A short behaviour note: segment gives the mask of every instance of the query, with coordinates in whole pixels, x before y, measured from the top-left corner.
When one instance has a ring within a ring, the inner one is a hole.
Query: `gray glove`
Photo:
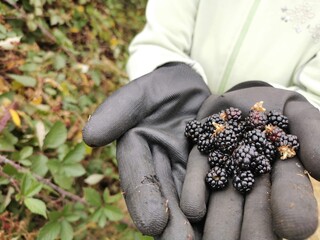
[[[320,166],[319,162],[320,150],[319,146],[320,138],[320,115],[319,110],[314,107],[302,96],[295,92],[273,88],[267,83],[253,81],[240,84],[221,96],[211,96],[203,104],[197,116],[199,120],[229,107],[237,107],[244,113],[248,113],[248,109],[256,102],[263,101],[265,109],[282,111],[289,119],[289,131],[293,134],[297,135],[300,141],[300,151],[294,158],[285,160],[277,160],[273,166],[271,176],[267,174],[257,178],[254,188],[249,194],[243,195],[234,190],[232,184],[225,190],[210,193],[205,184],[204,177],[209,169],[207,157],[201,153],[194,147],[189,157],[186,176],[181,197],[181,209],[191,221],[196,222],[206,217],[203,239],[226,240],[232,239],[259,240],[284,238],[289,239],[304,239],[313,234],[317,227],[318,222],[317,211],[317,204],[313,192],[312,186],[307,175],[304,170],[304,166],[313,178],[320,179]]]
[[[179,63],[169,63],[146,75],[131,82],[117,91],[102,103],[89,120],[83,131],[84,141],[91,146],[103,146],[117,139],[117,155],[121,186],[123,190],[126,203],[130,214],[134,222],[140,231],[147,235],[156,236],[162,239],[194,239],[194,233],[191,225],[182,212],[179,206],[179,198],[185,174],[190,147],[184,135],[185,126],[187,121],[194,118],[202,103],[210,94],[209,89],[200,76],[187,65]]]

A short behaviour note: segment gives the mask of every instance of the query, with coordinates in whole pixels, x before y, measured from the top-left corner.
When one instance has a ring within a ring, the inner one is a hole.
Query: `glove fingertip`
[[[209,193],[206,185],[204,177],[209,169],[208,161],[206,156],[201,154],[195,146],[190,153],[187,168],[185,179],[183,185],[180,202],[180,206],[182,210],[187,217],[191,222],[197,222],[203,219],[205,215],[207,210],[206,205]]]
[[[316,231],[318,224],[318,217],[317,204],[309,178],[304,172],[301,163],[299,163],[298,159],[291,159],[287,161],[277,161],[274,168],[272,189],[271,193],[271,207],[273,215],[273,225],[278,236],[289,239],[305,239],[311,236]]]
[[[131,216],[133,221],[138,229],[145,235],[156,236],[161,234],[164,230],[167,224],[169,217],[169,211],[166,200],[162,196],[159,188],[152,184],[143,184],[130,193],[125,194],[125,199],[127,204],[128,210]]]

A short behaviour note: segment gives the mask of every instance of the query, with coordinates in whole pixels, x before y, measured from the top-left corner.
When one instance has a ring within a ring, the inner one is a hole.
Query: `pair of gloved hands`
[[[99,106],[86,125],[83,131],[84,142],[93,147],[103,146],[117,139],[117,155],[121,186],[129,212],[138,229],[143,233],[161,239],[221,239],[225,240],[232,239],[302,239],[311,235],[317,229],[317,206],[309,179],[304,171],[304,167],[315,179],[320,179],[320,165],[318,161],[320,154],[319,142],[320,138],[320,113],[302,96],[294,92],[274,88],[264,82],[247,82],[237,86],[221,96],[211,95],[210,91],[199,75],[187,65],[180,63],[169,63],[131,82],[117,91]],[[210,194],[205,184],[204,177],[209,169],[207,157],[191,146],[184,134],[186,123],[193,118],[201,119],[228,107],[237,107],[246,112],[252,104],[264,100],[266,109],[276,109],[282,111],[290,119],[290,131],[300,138],[300,150],[298,156],[286,161],[276,161],[271,177],[267,175],[258,178],[252,191],[246,196],[239,194],[232,187]]]

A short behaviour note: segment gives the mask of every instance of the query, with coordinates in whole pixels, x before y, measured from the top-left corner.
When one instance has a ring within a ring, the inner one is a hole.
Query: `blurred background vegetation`
[[[146,0],[1,0],[0,5],[0,239],[16,240],[25,239],[67,240],[72,239],[152,239],[140,234],[133,225],[124,204],[119,183],[114,143],[102,148],[93,149],[83,144],[81,131],[88,117],[105,98],[128,81],[125,71],[128,44],[132,38],[143,27]]]

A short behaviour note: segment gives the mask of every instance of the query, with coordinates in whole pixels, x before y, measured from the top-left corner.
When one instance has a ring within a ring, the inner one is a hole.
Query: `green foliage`
[[[127,47],[132,38],[143,26],[146,0],[79,0],[75,1],[59,0],[5,0],[0,2],[0,221],[0,239],[36,239],[40,240],[123,239],[147,240],[152,238],[144,236],[135,229],[126,210],[119,185],[114,143],[104,147],[92,149],[82,141],[82,129],[88,117],[109,94],[127,82],[125,64],[128,56]]]

